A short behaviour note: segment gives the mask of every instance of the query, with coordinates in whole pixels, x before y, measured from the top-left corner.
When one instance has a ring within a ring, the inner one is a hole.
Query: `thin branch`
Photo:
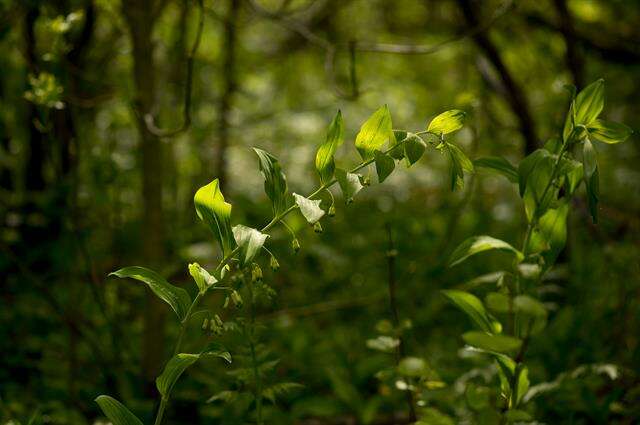
[[[172,137],[185,131],[190,127],[192,120],[191,114],[193,75],[194,60],[200,44],[202,36],[204,24],[204,4],[203,0],[197,0],[199,12],[197,32],[194,42],[187,58],[187,69],[185,87],[183,111],[184,116],[182,124],[175,129],[161,129],[156,126],[154,117],[151,113],[147,113],[144,117],[145,124],[149,132],[158,137]]]

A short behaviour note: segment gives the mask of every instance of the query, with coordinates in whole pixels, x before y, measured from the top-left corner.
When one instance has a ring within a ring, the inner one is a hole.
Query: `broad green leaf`
[[[335,170],[336,178],[345,198],[345,201],[348,203],[352,202],[353,198],[363,187],[357,174],[350,173],[338,168]]]
[[[320,206],[321,200],[312,200],[298,194],[294,193],[293,195],[296,203],[298,206],[302,214],[309,223],[313,224],[320,220],[324,216],[325,212]]]
[[[463,188],[464,184],[464,171],[473,172],[474,169],[473,164],[464,153],[456,146],[447,142],[445,146],[451,161],[451,190],[453,191],[457,187]]]
[[[518,172],[516,168],[506,159],[502,157],[496,156],[491,157],[487,157],[479,158],[473,161],[474,166],[480,168],[486,169],[501,175],[505,177],[510,181],[514,183],[518,183]]]
[[[517,351],[520,348],[522,341],[516,338],[505,335],[491,334],[485,332],[473,331],[463,333],[462,337],[465,342],[470,345],[487,351],[501,353],[508,353]]]
[[[588,130],[589,134],[594,138],[604,143],[613,144],[624,142],[633,132],[633,130],[625,125],[624,124],[597,119],[590,124],[589,123]]]
[[[516,389],[515,406],[518,406],[523,397],[527,392],[530,386],[530,382],[528,376],[528,369],[526,366],[522,366],[519,372],[517,380]]]
[[[567,218],[569,207],[568,203],[564,202],[557,208],[548,209],[540,218],[536,227],[531,237],[528,252],[533,253],[544,251],[545,264],[545,268],[550,267],[555,261],[558,255],[565,245],[567,236]]]
[[[112,397],[105,395],[100,395],[95,400],[107,418],[111,421],[113,425],[143,425],[142,421],[139,419],[121,403]]]
[[[327,134],[325,141],[318,149],[316,154],[315,165],[320,177],[321,182],[325,183],[329,181],[333,178],[335,167],[334,156],[337,149],[343,142],[344,127],[342,115],[339,109],[336,115],[330,125]]]
[[[263,150],[258,148],[253,148],[259,159],[259,168],[265,180],[264,186],[266,194],[271,201],[274,215],[282,213],[287,207],[287,200],[286,196],[287,190],[287,183],[286,178],[281,168],[279,161],[274,156]]]
[[[518,167],[519,183],[519,188],[520,196],[524,196],[524,194],[529,178],[533,171],[537,168],[539,163],[551,163],[552,159],[550,152],[544,149],[538,149],[523,159]]]
[[[583,162],[584,177],[586,186],[589,209],[594,223],[597,223],[598,219],[598,212],[597,208],[599,197],[599,174],[597,162],[596,152],[592,144],[589,139],[585,139],[583,146]]]
[[[233,226],[233,234],[236,242],[240,250],[240,265],[243,267],[251,263],[260,251],[269,235],[263,233],[256,229],[241,225]]]
[[[543,149],[544,149],[553,154],[559,154],[562,148],[562,140],[556,137],[552,137],[554,138],[551,138],[544,144]]]
[[[403,130],[393,130],[392,146],[388,153],[390,156],[397,160],[401,160],[405,157],[404,151],[403,142],[407,137],[409,133]]]
[[[109,274],[120,278],[131,278],[146,283],[153,292],[160,298],[169,304],[175,312],[180,320],[183,320],[191,304],[191,299],[188,293],[184,289],[174,286],[168,282],[161,276],[157,273],[147,268],[136,266],[122,268]]]
[[[188,265],[188,269],[191,276],[192,276],[198,287],[200,292],[203,293],[210,287],[217,283],[217,279],[209,273],[197,263],[193,263]]]
[[[355,145],[363,160],[367,160],[373,158],[375,150],[379,150],[387,141],[394,138],[392,130],[392,122],[390,112],[386,104],[375,112],[362,126],[356,137]]]
[[[476,324],[479,328],[486,332],[495,333],[501,332],[501,325],[487,312],[482,303],[475,295],[467,292],[456,290],[443,290],[442,293],[454,304],[469,316]]]
[[[531,422],[533,419],[531,415],[527,412],[522,410],[514,409],[509,409],[505,414],[506,419],[511,423]]]
[[[426,149],[426,144],[418,135],[409,132],[404,143],[404,150],[405,156],[409,165],[412,165],[420,159],[424,153]]]
[[[490,292],[485,298],[485,303],[488,308],[493,311],[497,313],[507,313],[510,308],[509,304],[510,304],[508,296],[502,293],[496,292]]]
[[[465,397],[466,401],[470,408],[476,410],[480,410],[485,408],[489,406],[491,391],[486,387],[477,385],[470,381],[467,385],[465,392]]]
[[[548,314],[544,306],[541,302],[530,296],[526,295],[519,295],[514,298],[513,303],[515,311],[519,313],[525,314],[530,316],[539,317],[544,317]]]
[[[462,262],[471,256],[485,251],[494,250],[498,250],[507,251],[513,253],[520,262],[524,258],[522,253],[511,245],[501,240],[489,236],[483,235],[469,238],[460,244],[453,252],[449,260],[449,266],[454,266]]]
[[[216,237],[225,256],[234,248],[234,241],[231,228],[230,220],[232,205],[226,202],[223,195],[220,190],[218,178],[207,185],[200,188],[196,193],[194,197],[194,202],[196,211],[199,218],[207,224]]]
[[[575,125],[590,125],[598,116],[602,110],[604,105],[604,79],[599,79],[582,90],[575,98]]]
[[[367,347],[371,349],[388,353],[393,353],[400,343],[399,339],[390,336],[386,336],[382,335],[374,339],[369,339],[366,343]]]
[[[375,157],[375,164],[379,183],[382,183],[393,171],[395,167],[395,162],[393,158],[389,155],[380,151],[376,150],[374,153]]]
[[[444,112],[435,117],[430,123],[427,129],[427,131],[437,135],[445,135],[456,131],[463,127],[466,116],[465,112],[461,110],[453,109]]]
[[[176,382],[187,368],[204,356],[212,356],[219,357],[231,364],[231,358],[230,354],[222,349],[217,344],[213,344],[200,354],[193,354],[181,353],[176,355],[169,360],[160,376],[156,380],[156,386],[160,394],[165,398],[171,391]]]

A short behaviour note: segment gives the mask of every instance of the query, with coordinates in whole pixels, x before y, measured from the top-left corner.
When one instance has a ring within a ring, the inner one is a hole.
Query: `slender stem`
[[[396,276],[396,260],[397,252],[394,243],[391,225],[387,223],[388,241],[387,261],[388,265],[388,283],[390,310],[394,327],[398,333],[397,337],[399,342],[396,352],[396,366],[400,363],[401,359],[405,357],[405,342],[401,334],[399,317],[397,305],[396,292],[397,281]],[[409,408],[409,417],[411,424],[417,420],[414,404],[413,393],[409,388],[405,393],[406,400]]]
[[[255,339],[255,310],[253,288],[253,283],[249,282],[248,286],[249,294],[250,320],[249,343],[250,347],[252,364],[253,368],[255,384],[256,387],[254,396],[256,400],[256,407],[257,425],[263,425],[262,412],[262,382],[258,366],[256,355],[254,337]]]
[[[155,420],[154,425],[160,425],[162,422],[167,403],[168,402],[168,398],[162,397],[158,411]]]

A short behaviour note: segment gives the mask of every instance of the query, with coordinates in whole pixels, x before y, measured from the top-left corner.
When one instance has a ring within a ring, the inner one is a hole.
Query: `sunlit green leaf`
[[[266,194],[271,201],[274,215],[282,213],[287,207],[287,200],[286,196],[287,190],[287,183],[286,178],[281,168],[279,161],[274,156],[263,150],[258,148],[253,148],[259,159],[259,168],[265,180],[264,186]]]
[[[467,292],[456,290],[445,290],[441,292],[454,304],[469,316],[476,324],[479,328],[486,332],[495,333],[501,332],[501,325],[487,312],[482,303],[475,295]]]
[[[516,338],[505,335],[497,334],[490,334],[485,332],[473,331],[463,333],[462,337],[465,342],[470,345],[488,351],[500,353],[507,353],[514,352],[520,348],[522,341]]]
[[[390,113],[386,104],[375,112],[362,126],[356,137],[355,145],[363,160],[367,160],[373,158],[375,150],[379,150],[387,141],[394,138],[392,130],[392,122]]]
[[[224,254],[228,254],[234,248],[234,242],[230,222],[230,217],[232,208],[231,204],[226,202],[220,190],[217,178],[207,185],[200,188],[196,193],[194,197],[194,202],[196,211],[199,218],[207,224],[216,237]]]
[[[604,143],[613,144],[623,142],[633,133],[632,129],[625,125],[624,124],[597,119],[588,126],[589,134],[594,138]]]
[[[519,371],[516,387],[517,393],[516,391],[516,396],[515,405],[518,406],[523,397],[529,389],[530,383],[528,376],[528,369],[526,366],[522,366]]]
[[[152,270],[143,267],[135,266],[123,268],[109,274],[120,278],[131,278],[146,283],[153,292],[161,299],[169,304],[178,316],[180,320],[184,319],[191,303],[191,299],[188,293],[184,289],[174,286],[168,282],[161,276]]]
[[[389,155],[385,153],[376,150],[374,154],[375,156],[375,164],[379,183],[382,183],[393,171],[395,167],[395,162],[393,158]]]
[[[575,125],[589,125],[598,117],[604,106],[604,79],[599,79],[579,92],[575,99]]]
[[[293,195],[296,203],[298,206],[302,214],[305,218],[310,224],[314,224],[324,216],[325,212],[320,206],[321,200],[312,200],[298,194],[294,193]]]
[[[467,239],[456,248],[450,257],[449,261],[449,265],[452,266],[459,264],[471,256],[485,251],[494,250],[500,250],[513,253],[520,262],[523,258],[523,254],[518,250],[508,243],[490,236],[483,235],[481,236],[475,236]]]
[[[236,242],[240,250],[240,255],[239,257],[241,268],[251,263],[260,251],[269,235],[263,233],[256,229],[241,225],[233,226],[233,234]]]
[[[530,243],[528,251],[531,253],[546,251],[544,255],[547,265],[549,266],[554,263],[558,255],[565,245],[567,236],[567,227],[566,225],[569,208],[569,204],[564,202],[557,208],[550,208],[541,216],[536,227],[533,232],[530,239]]]
[[[112,397],[105,395],[100,395],[95,400],[107,418],[111,421],[113,425],[143,425],[142,421],[141,421],[121,403]]]
[[[363,187],[357,174],[349,173],[344,170],[338,168],[335,170],[336,178],[343,193],[346,202],[348,203],[352,202],[353,198]]]
[[[231,358],[230,354],[219,346],[212,344],[206,350],[199,354],[193,354],[181,353],[176,355],[169,360],[160,376],[156,380],[156,386],[160,394],[165,397],[170,393],[176,382],[187,368],[204,356],[211,356],[221,358],[231,364]]]
[[[455,190],[456,186],[462,188],[464,185],[464,171],[473,172],[474,169],[473,164],[465,154],[456,146],[447,142],[445,146],[449,155],[451,163],[451,190]]]
[[[501,175],[505,177],[510,181],[514,183],[518,183],[518,172],[516,168],[506,159],[498,156],[488,157],[479,158],[473,161],[474,166],[480,168],[488,170],[496,173]]]
[[[191,276],[192,276],[198,287],[200,292],[204,292],[210,287],[214,285],[217,281],[215,277],[210,274],[203,268],[197,263],[189,264],[188,269]]]
[[[430,132],[437,135],[445,135],[456,131],[463,127],[464,122],[466,118],[466,114],[463,110],[452,109],[444,112],[435,117],[430,123],[427,129]]]
[[[412,165],[420,159],[424,153],[426,149],[426,144],[418,135],[409,132],[404,142],[404,148],[405,156],[409,165]]]
[[[344,126],[341,111],[339,110],[333,120],[329,127],[325,141],[318,149],[316,154],[315,165],[320,177],[321,182],[325,183],[329,181],[333,178],[335,167],[334,156],[337,149],[343,142]]]

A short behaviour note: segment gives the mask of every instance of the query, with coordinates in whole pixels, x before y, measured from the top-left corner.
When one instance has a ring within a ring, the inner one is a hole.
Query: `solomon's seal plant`
[[[255,420],[259,425],[264,423],[262,408],[264,397],[272,401],[277,395],[294,387],[293,383],[282,383],[266,386],[263,381],[263,372],[274,364],[264,361],[265,356],[257,352],[255,305],[259,300],[272,297],[275,293],[263,280],[262,270],[259,264],[265,252],[271,269],[277,270],[279,262],[266,246],[270,230],[279,225],[284,226],[292,235],[291,245],[294,252],[300,250],[300,243],[284,218],[297,210],[317,232],[322,232],[321,219],[335,215],[335,200],[329,189],[336,184],[340,187],[346,203],[350,203],[359,192],[370,183],[370,179],[358,173],[369,166],[375,167],[379,182],[383,182],[394,170],[401,160],[409,167],[419,160],[430,145],[447,154],[451,162],[451,188],[464,185],[464,171],[473,171],[473,164],[458,147],[444,138],[462,127],[466,114],[459,110],[447,111],[433,118],[426,130],[413,133],[402,130],[394,130],[389,108],[385,105],[373,113],[360,128],[355,140],[355,146],[362,161],[352,169],[337,168],[334,157],[337,149],[343,143],[344,123],[340,110],[330,124],[325,141],[318,148],[315,161],[320,183],[316,190],[305,196],[289,191],[286,177],[277,158],[262,149],[254,148],[260,171],[264,178],[264,188],[272,206],[272,218],[260,229],[240,224],[232,226],[232,205],[226,201],[217,179],[199,189],[193,197],[197,216],[212,232],[220,250],[221,258],[217,266],[209,272],[196,263],[188,265],[188,270],[195,282],[197,291],[193,297],[184,289],[171,284],[156,272],[143,267],[126,267],[111,274],[117,277],[133,279],[144,283],[175,312],[180,328],[173,349],[173,355],[167,362],[156,383],[161,402],[155,415],[155,425],[161,424],[174,387],[185,370],[204,357],[218,357],[230,363],[232,359],[228,351],[215,341],[217,336],[232,327],[213,312],[206,312],[207,318],[197,324],[208,336],[211,342],[195,353],[183,353],[183,341],[189,327],[193,325],[196,307],[210,291],[218,290],[226,293],[225,307],[232,304],[238,308],[248,308],[247,318],[238,321],[240,330],[247,339],[251,372],[242,376],[252,390]],[[126,406],[110,396],[102,395],[95,399],[113,425],[138,425],[143,424]],[[323,208],[321,196],[328,196],[330,204],[327,208]],[[423,139],[428,134],[437,141]]]
[[[512,268],[488,275],[495,286],[482,299],[472,293],[455,289],[443,291],[444,296],[470,317],[476,329],[463,334],[462,338],[470,350],[485,354],[495,360],[500,387],[495,391],[481,384],[468,383],[466,394],[467,401],[478,423],[508,423],[533,421],[532,415],[526,409],[530,384],[527,367],[524,361],[531,338],[544,330],[549,310],[539,295],[545,276],[553,266],[565,244],[567,236],[567,216],[579,187],[584,184],[589,209],[593,222],[597,222],[599,193],[599,173],[594,141],[612,144],[623,142],[632,132],[623,124],[606,121],[599,118],[604,105],[604,80],[597,80],[576,95],[572,89],[572,99],[561,135],[548,141],[543,148],[535,151],[523,159],[517,168],[501,157],[481,158],[476,161],[476,166],[499,173],[515,185],[522,200],[527,223],[520,249],[510,243],[487,235],[474,236],[461,243],[451,255],[449,264],[454,267],[473,255],[496,250],[507,252],[513,259]]]

